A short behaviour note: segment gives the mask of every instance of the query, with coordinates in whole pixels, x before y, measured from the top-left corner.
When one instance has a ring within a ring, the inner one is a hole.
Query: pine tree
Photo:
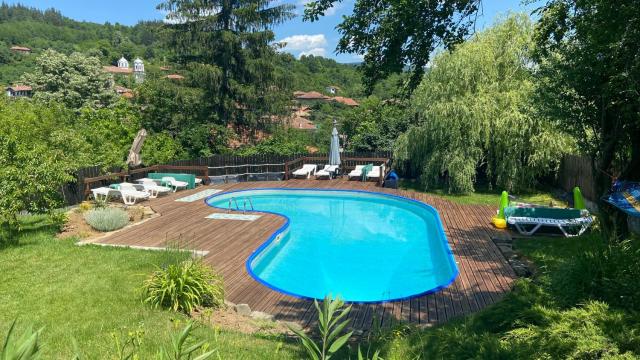
[[[274,40],[273,26],[293,17],[293,5],[289,4],[270,6],[271,0],[169,0],[159,5],[159,9],[167,11],[167,26],[170,30],[170,46],[175,49],[178,60],[192,69],[194,81],[205,90],[204,101],[208,102],[219,123],[225,125],[232,125],[237,128],[252,129],[263,127],[271,122],[271,116],[283,112],[287,101],[290,96],[289,82],[284,74],[278,71],[275,64],[275,59],[278,55],[275,46],[271,44]]]

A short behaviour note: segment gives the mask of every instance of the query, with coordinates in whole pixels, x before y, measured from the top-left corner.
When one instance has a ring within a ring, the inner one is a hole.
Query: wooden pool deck
[[[498,235],[488,222],[495,209],[489,206],[460,205],[438,197],[412,191],[394,190],[377,187],[375,183],[339,180],[289,180],[273,182],[251,182],[205,186],[193,190],[183,191],[146,202],[160,215],[141,224],[128,228],[96,241],[102,244],[153,247],[164,247],[167,241],[174,241],[181,238],[190,249],[208,251],[204,259],[223,275],[227,299],[233,303],[247,303],[252,309],[272,314],[279,320],[296,322],[306,327],[312,325],[316,318],[315,309],[312,302],[285,295],[267,288],[254,280],[245,270],[245,261],[253,251],[284,223],[284,219],[276,215],[264,214],[256,221],[215,220],[204,218],[212,213],[221,212],[208,206],[201,200],[188,203],[174,200],[207,189],[219,189],[223,191],[271,187],[357,189],[397,194],[421,201],[433,206],[439,211],[449,243],[459,267],[460,274],[450,286],[438,292],[409,300],[376,304],[354,304],[351,314],[351,326],[355,329],[367,330],[372,326],[374,319],[378,319],[382,326],[388,326],[396,321],[410,322],[425,325],[441,323],[454,318],[472,313],[498,301],[511,287],[516,275],[490,237]]]

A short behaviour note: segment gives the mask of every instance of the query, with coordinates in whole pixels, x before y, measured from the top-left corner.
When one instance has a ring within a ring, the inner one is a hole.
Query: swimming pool
[[[241,205],[248,198],[256,211],[275,213],[286,217],[286,223],[249,257],[246,264],[247,270],[256,280],[277,291],[299,297],[321,299],[328,294],[341,297],[348,302],[378,302],[405,299],[435,291],[449,285],[459,273],[444,232],[438,213],[433,207],[404,197],[363,191],[304,189],[255,189],[216,194],[205,200],[210,206],[227,209],[232,197]]]

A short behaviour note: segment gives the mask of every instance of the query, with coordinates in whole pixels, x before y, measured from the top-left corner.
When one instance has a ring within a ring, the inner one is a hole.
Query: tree
[[[69,112],[63,108],[55,105],[45,106],[27,100],[11,101],[0,99],[0,121],[3,125],[0,129],[0,227],[9,229],[9,236],[16,235],[12,232],[19,228],[18,215],[25,211],[34,214],[48,213],[62,204],[60,187],[73,179],[71,175],[80,161],[81,155],[87,149],[81,138],[76,134],[59,125],[66,122],[70,116]]]
[[[527,16],[511,16],[503,22],[477,35],[450,53],[444,53],[435,58],[433,66],[413,95],[412,110],[419,123],[401,136],[397,144],[396,157],[404,172],[410,175],[419,176],[426,187],[436,187],[444,184],[450,192],[473,192],[477,173],[481,171],[489,181],[489,185],[508,190],[525,189],[533,185],[537,177],[557,168],[563,152],[571,149],[571,142],[555,128],[554,124],[534,113],[532,99],[535,89],[530,69],[533,26]]]
[[[408,128],[410,119],[406,114],[404,105],[391,101],[383,101],[373,95],[361,103],[360,106],[353,109],[347,113],[341,126],[342,132],[347,138],[347,142],[346,147],[354,151],[378,151],[380,150],[389,151],[393,150],[396,138]]]
[[[393,73],[401,73],[408,65],[412,73],[407,82],[407,89],[410,93],[420,82],[434,50],[441,47],[450,48],[464,39],[470,32],[474,18],[480,4],[480,0],[447,0],[439,1],[423,0],[405,1],[383,0],[356,0],[352,14],[344,17],[343,21],[336,27],[342,36],[337,47],[338,53],[354,53],[364,56],[362,68],[366,90],[370,93],[377,82]],[[309,2],[306,6],[304,20],[315,21],[340,0],[317,0]]]
[[[554,0],[549,2],[540,10],[540,18],[536,32],[536,41],[538,45],[537,58],[540,64],[538,73],[541,85],[538,93],[548,116],[558,121],[575,136],[582,150],[591,155],[598,193],[603,195],[609,190],[613,176],[631,180],[640,180],[640,0],[623,0],[614,2],[601,0],[584,1]],[[607,206],[600,206],[604,215]]]
[[[284,74],[277,72],[274,62],[276,55],[275,48],[269,44],[274,40],[274,34],[269,28],[292,17],[293,5],[285,4],[269,7],[271,1],[253,0],[217,0],[213,1],[179,0],[167,0],[158,7],[168,12],[170,22],[166,25],[171,31],[171,45],[176,51],[179,61],[185,63],[192,69],[195,81],[205,92],[203,101],[211,106],[211,111],[215,114],[222,125],[230,124],[236,127],[254,128],[259,125],[263,127],[270,122],[270,115],[283,112],[290,97],[290,90]]]
[[[117,95],[113,89],[113,80],[111,75],[104,72],[99,59],[94,57],[88,57],[79,53],[74,53],[69,56],[52,50],[47,50],[38,57],[34,72],[23,75],[22,82],[33,87],[34,98],[38,100],[60,102],[72,109],[79,109],[86,106],[96,108],[112,105],[117,99]]]

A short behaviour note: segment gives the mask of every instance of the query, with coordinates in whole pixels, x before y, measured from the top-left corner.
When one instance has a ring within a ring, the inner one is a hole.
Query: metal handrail
[[[231,197],[229,200],[228,205],[228,211],[229,213],[232,209],[231,204],[232,206],[232,202],[235,203],[236,209],[236,211],[239,211],[239,207],[237,201],[235,197]]]

